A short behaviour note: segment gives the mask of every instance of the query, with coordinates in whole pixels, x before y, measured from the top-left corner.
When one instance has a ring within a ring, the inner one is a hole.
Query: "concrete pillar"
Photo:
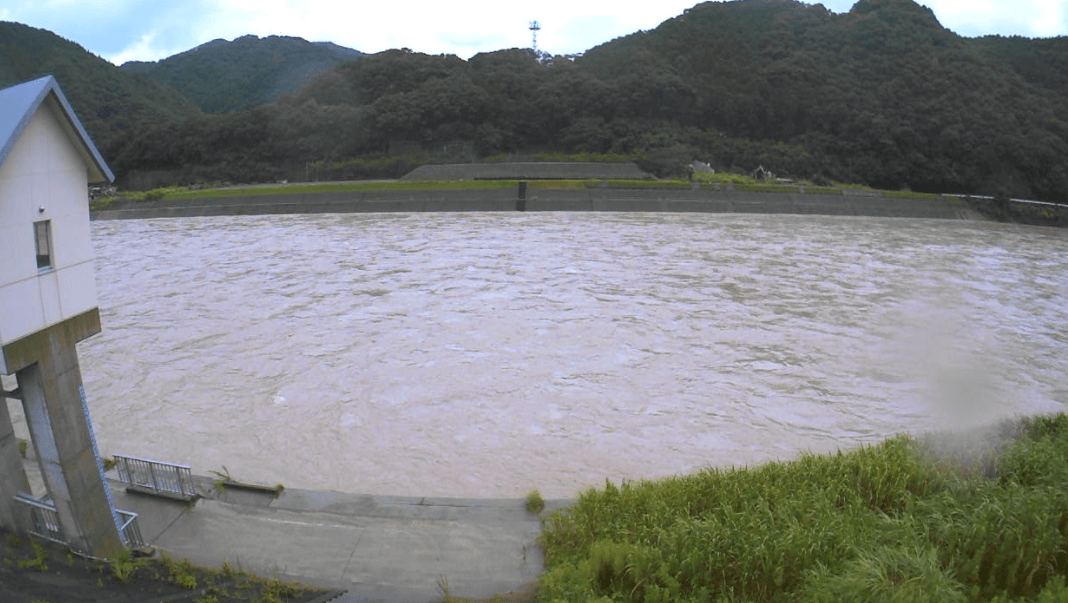
[[[123,548],[108,490],[101,474],[91,426],[84,406],[82,382],[74,344],[54,341],[50,353],[36,363],[17,372],[17,376],[28,424],[47,488],[56,508],[64,535],[72,548],[98,557],[112,557]]]
[[[16,513],[12,498],[19,492],[30,492],[30,486],[25,471],[13,425],[10,418],[7,399],[0,395],[0,500],[0,527],[16,532],[23,532],[25,529]]]
[[[72,549],[98,557],[111,557],[123,549],[109,490],[100,467],[77,358],[76,343],[100,331],[99,311],[94,309],[2,346],[6,368],[15,371],[26,418],[48,492],[55,505],[63,534]],[[0,502],[0,507],[15,505],[9,500]]]

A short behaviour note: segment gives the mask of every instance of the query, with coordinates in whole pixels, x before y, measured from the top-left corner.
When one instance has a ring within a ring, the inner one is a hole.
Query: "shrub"
[[[539,514],[545,509],[545,502],[538,490],[535,489],[528,493],[526,497],[526,510],[532,514]]]
[[[855,558],[849,561],[836,574],[822,569],[815,571],[802,590],[802,600],[818,603],[854,602],[859,603],[952,603],[966,601],[962,587],[940,564],[934,548],[919,550],[911,547],[891,546],[869,551],[863,551]]]

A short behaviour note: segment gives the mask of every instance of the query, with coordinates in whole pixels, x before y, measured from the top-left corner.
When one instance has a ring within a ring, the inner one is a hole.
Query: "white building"
[[[82,126],[53,78],[49,76],[0,91],[0,259],[0,347],[88,311],[97,307],[89,222],[88,183],[111,181],[113,176]],[[4,356],[0,354],[0,372],[8,374]]]
[[[101,331],[96,298],[89,219],[88,184],[113,180],[113,176],[53,78],[49,76],[0,91],[0,374],[17,376],[17,390],[0,393],[0,524],[20,532],[49,529],[51,538],[63,541],[76,550],[107,557],[122,547],[118,519],[99,461],[74,344]],[[16,500],[27,491],[27,481],[5,398],[21,400],[50,500],[29,502]]]

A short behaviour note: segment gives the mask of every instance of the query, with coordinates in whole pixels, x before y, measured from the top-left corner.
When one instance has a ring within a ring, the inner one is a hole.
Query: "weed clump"
[[[525,501],[525,505],[527,512],[535,515],[541,513],[545,507],[545,501],[538,490],[534,489],[527,494]]]
[[[139,560],[134,558],[130,550],[123,549],[112,559],[110,563],[112,574],[120,583],[126,584],[140,567],[144,567],[144,563]]]
[[[31,539],[31,547],[33,551],[33,557],[26,559],[19,560],[16,565],[21,569],[27,569],[35,571],[44,572],[48,572],[48,556],[43,546],[36,539]]]

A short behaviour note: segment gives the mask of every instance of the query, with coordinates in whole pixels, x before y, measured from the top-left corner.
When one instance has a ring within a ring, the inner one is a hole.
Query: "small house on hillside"
[[[0,91],[0,374],[16,376],[17,389],[0,392],[0,525],[65,543],[76,551],[107,557],[122,547],[121,525],[101,468],[74,344],[100,332],[89,220],[88,183],[111,182],[113,176],[54,79],[51,75]],[[20,401],[49,496],[39,500],[32,497],[11,422],[7,398]]]

